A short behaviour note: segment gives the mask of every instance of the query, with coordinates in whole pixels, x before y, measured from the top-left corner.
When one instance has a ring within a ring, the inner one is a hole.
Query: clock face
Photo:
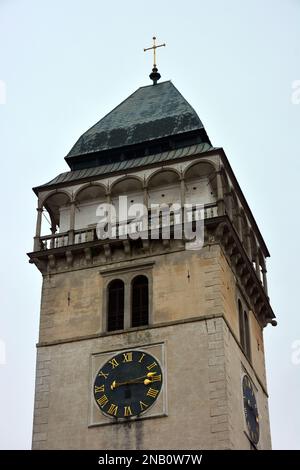
[[[104,364],[98,372],[94,381],[93,390],[95,400],[97,405],[102,412],[108,416],[118,418],[129,418],[147,412],[157,399],[161,390],[163,380],[161,368],[156,358],[145,352],[137,350],[130,350],[118,354],[114,356]]]
[[[259,418],[256,399],[254,394],[253,387],[249,378],[246,374],[243,378],[243,393],[244,409],[246,421],[250,437],[254,444],[257,444],[259,437]]]

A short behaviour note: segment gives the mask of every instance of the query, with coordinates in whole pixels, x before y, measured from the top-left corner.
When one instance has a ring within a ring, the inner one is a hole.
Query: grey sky
[[[278,327],[265,329],[265,344],[270,402],[271,428],[274,448],[300,448],[300,408],[298,404],[300,389],[300,366],[292,363],[292,343],[300,338],[300,320],[298,302],[300,221],[296,211],[299,201],[300,142],[299,138],[300,104],[292,104],[292,83],[300,78],[300,0],[162,0],[156,4],[144,1],[58,0],[0,0],[0,80],[6,84],[6,104],[0,104],[1,206],[1,278],[0,339],[5,343],[6,363],[1,365],[1,340],[0,345],[0,448],[30,448],[34,385],[35,352],[38,330],[41,276],[34,266],[29,265],[25,253],[31,250],[35,227],[36,199],[30,187],[44,183],[67,168],[63,158],[81,134],[137,88],[150,82],[148,78],[152,63],[151,53],[143,53],[143,47],[150,46],[153,33],[168,46],[158,51],[158,64],[163,80],[170,79],[198,113],[213,144],[223,146],[270,250],[271,258],[268,263],[270,296],[273,308],[278,317]]]

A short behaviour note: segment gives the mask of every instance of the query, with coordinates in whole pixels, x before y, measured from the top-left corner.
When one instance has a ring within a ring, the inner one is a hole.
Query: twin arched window
[[[131,281],[131,293],[130,326],[135,327],[147,325],[149,321],[149,295],[148,278],[143,275],[138,275]],[[110,282],[108,286],[108,303],[107,326],[107,330],[111,331],[124,329],[124,323],[125,285],[123,281],[119,279],[117,279]]]
[[[239,318],[240,341],[241,346],[245,354],[249,360],[251,359],[250,340],[250,335],[249,320],[247,311],[243,309],[242,303],[239,298],[238,302]]]

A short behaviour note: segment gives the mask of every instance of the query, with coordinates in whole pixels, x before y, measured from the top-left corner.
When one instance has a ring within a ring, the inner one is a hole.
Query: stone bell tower
[[[159,83],[157,75],[153,85],[141,87],[81,136],[66,157],[70,170],[34,189],[37,199],[37,221],[33,252],[27,254],[43,275],[39,341],[37,347],[36,385],[33,436],[33,449],[267,449],[271,447],[264,351],[263,330],[268,323],[276,324],[268,296],[265,260],[269,252],[223,149],[213,147],[201,121],[194,110],[170,81]],[[200,249],[190,249],[185,237],[174,237],[175,230],[187,223],[193,226],[202,219],[203,239]],[[136,204],[146,207],[147,224],[139,237],[140,224],[120,215],[120,203],[126,201],[128,212]],[[99,205],[112,205],[116,215],[109,220],[111,231],[108,237],[99,237]],[[154,205],[174,206],[181,207],[163,223],[161,215],[155,217],[156,237],[151,237],[152,217],[149,209]],[[43,211],[51,225],[46,233],[41,231]],[[170,237],[162,236],[162,227],[170,227]],[[201,217],[195,216],[194,205],[201,205]],[[186,204],[189,208],[187,215],[180,218]]]

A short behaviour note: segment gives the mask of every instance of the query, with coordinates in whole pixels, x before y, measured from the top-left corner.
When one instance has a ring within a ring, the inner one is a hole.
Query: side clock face
[[[242,387],[243,385],[243,393],[244,409],[246,421],[249,433],[252,440],[254,444],[257,444],[259,440],[259,418],[256,399],[254,394],[253,387],[249,378],[246,374],[243,378]]]
[[[118,418],[129,418],[147,412],[157,399],[161,390],[163,378],[161,368],[157,360],[152,356],[144,351],[134,350],[130,350],[118,354],[114,356],[104,364],[98,372],[94,381],[93,390],[95,400],[100,410],[108,416]]]

